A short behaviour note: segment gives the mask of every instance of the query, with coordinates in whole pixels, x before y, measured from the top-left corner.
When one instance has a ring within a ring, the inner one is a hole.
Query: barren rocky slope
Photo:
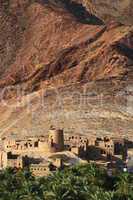
[[[1,29],[0,44],[1,49],[0,54],[1,61],[0,70],[1,104],[0,109],[0,129],[2,135],[13,132],[21,135],[42,134],[46,133],[48,128],[52,124],[56,126],[65,128],[66,133],[98,134],[123,135],[128,136],[132,139],[132,95],[133,61],[133,27],[128,25],[122,24],[116,21],[109,20],[105,24],[104,17],[100,20],[100,15],[92,11],[88,6],[88,11],[82,6],[81,1],[46,1],[29,1],[31,0],[21,1],[14,0],[9,4],[1,4],[0,11],[0,31]],[[94,6],[96,5],[100,8],[96,1],[90,1]]]
[[[106,22],[112,20],[110,19],[116,20],[120,22],[125,24],[132,25],[133,23],[133,13],[132,9],[133,5],[133,1],[131,0],[99,0],[81,0],[87,8],[101,18]]]

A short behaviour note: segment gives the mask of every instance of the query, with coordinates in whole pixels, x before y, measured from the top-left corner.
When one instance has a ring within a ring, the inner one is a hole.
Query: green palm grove
[[[17,171],[13,169],[8,169],[0,172],[0,200],[133,200],[133,175],[126,173],[119,173],[115,176],[111,177],[108,177],[106,171],[103,169],[99,168],[94,165],[86,164],[88,165],[81,165],[65,169],[66,170],[54,172],[56,173],[47,177],[36,178],[32,176],[28,170],[21,170]]]

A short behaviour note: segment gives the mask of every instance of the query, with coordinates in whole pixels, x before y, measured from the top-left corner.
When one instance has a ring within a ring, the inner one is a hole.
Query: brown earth
[[[68,2],[60,3],[60,1],[47,1],[13,0],[11,4],[4,4],[1,1],[0,12],[0,29],[1,33],[0,38],[0,86],[1,90],[0,125],[1,134],[14,132],[22,135],[22,129],[27,131],[23,134],[43,134],[43,130],[47,131],[51,123],[64,128],[69,134],[81,132],[89,135],[91,129],[93,134],[97,134],[103,132],[111,134],[115,134],[121,128],[121,135],[128,135],[132,138],[132,113],[125,110],[125,106],[131,102],[127,102],[130,91],[127,90],[132,87],[133,69],[133,26],[123,24],[116,21],[109,20],[105,24],[104,17],[100,19],[101,15],[91,11],[88,6],[88,11],[80,4]],[[84,102],[85,96],[91,97],[89,104],[85,105],[78,103],[82,99]],[[103,94],[103,101],[102,108],[99,104],[99,95]],[[2,99],[11,97],[8,107]],[[44,98],[46,102],[45,109],[42,109],[42,99]],[[119,100],[118,92],[122,92],[123,96]],[[97,115],[92,114],[92,105]],[[35,120],[32,114],[35,106]],[[58,107],[63,100],[63,108]],[[88,88],[84,95],[84,88]],[[77,99],[74,93],[78,94]],[[65,99],[70,98],[70,102]],[[80,115],[82,110],[83,116]],[[91,116],[87,117],[90,112]],[[8,85],[8,89],[4,88]],[[55,111],[58,114],[54,115]]]

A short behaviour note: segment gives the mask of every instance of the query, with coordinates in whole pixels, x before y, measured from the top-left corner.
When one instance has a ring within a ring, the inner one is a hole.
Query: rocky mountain
[[[101,18],[106,22],[109,22],[111,20],[115,20],[120,22],[124,24],[131,25],[133,24],[133,13],[132,9],[133,5],[133,1],[131,0],[99,0],[84,0],[82,1],[87,8]]]
[[[0,87],[1,94],[0,117],[0,125],[1,135],[13,133],[23,135],[42,134],[47,133],[47,130],[51,124],[65,129],[66,133],[73,134],[79,133],[84,134],[95,134],[124,135],[132,138],[132,94],[133,62],[133,33],[132,18],[131,1],[116,1],[106,1],[46,0],[6,0],[2,0],[0,8]],[[126,13],[125,18],[121,20],[121,16],[124,17],[123,13]]]

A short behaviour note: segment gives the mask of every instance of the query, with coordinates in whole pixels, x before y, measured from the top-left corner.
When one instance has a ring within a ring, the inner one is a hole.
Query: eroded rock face
[[[132,114],[125,111],[126,102],[129,96],[125,88],[131,88],[133,80],[133,27],[113,21],[105,24],[99,16],[103,16],[101,11],[102,7],[98,1],[89,2],[94,4],[90,10],[89,4],[87,12],[81,1],[70,1],[66,0],[60,1],[48,1],[50,0],[36,1],[12,0],[10,6],[0,10],[0,25],[1,29],[0,42],[0,57],[2,62],[0,62],[0,89],[1,93],[0,116],[0,128],[1,134],[9,133],[12,131],[18,134],[23,134],[22,130],[26,129],[26,134],[41,134],[46,133],[49,126],[53,124],[59,127],[65,127],[66,132],[70,134],[74,133],[93,134],[97,133],[114,134],[117,132],[117,127],[122,128],[121,135],[126,135],[125,130],[131,137],[132,123]],[[128,95],[116,102],[114,98],[115,95],[119,97],[119,92]],[[101,93],[104,97],[102,107],[100,101]],[[88,91],[84,94],[84,89],[87,85]],[[3,98],[4,94],[6,97],[6,104]],[[94,10],[98,8],[99,14]],[[109,6],[111,13],[113,8]],[[8,86],[9,90],[3,89]],[[108,0],[105,3],[107,8]],[[41,94],[42,90],[44,90],[44,94]],[[41,100],[45,102],[43,106]],[[22,92],[16,89],[22,89]]]
[[[40,87],[40,82],[44,82],[48,81],[51,85],[51,79],[58,80],[56,82],[65,84],[80,81],[93,81],[115,77],[119,79],[125,76],[129,70],[128,65],[132,63],[132,27],[121,25],[115,22],[112,22],[107,25],[102,24],[99,18],[97,18],[85,10],[80,2],[63,0],[62,2],[58,1],[19,1],[14,0],[9,6],[8,13],[4,11],[1,12],[2,16],[6,15],[7,19],[4,23],[1,36],[1,45],[3,48],[8,45],[7,52],[2,51],[1,58],[2,59],[1,66],[1,73],[0,86],[1,88],[5,86],[25,83],[26,90],[31,91]],[[4,16],[0,19],[4,21]],[[127,49],[129,53],[125,53]]]
[[[133,13],[132,9],[133,5],[133,1],[131,0],[97,0],[83,0],[84,5],[88,8],[90,12],[94,13],[101,18],[106,22],[110,21],[111,20],[116,20],[122,23],[127,24],[133,24]]]

